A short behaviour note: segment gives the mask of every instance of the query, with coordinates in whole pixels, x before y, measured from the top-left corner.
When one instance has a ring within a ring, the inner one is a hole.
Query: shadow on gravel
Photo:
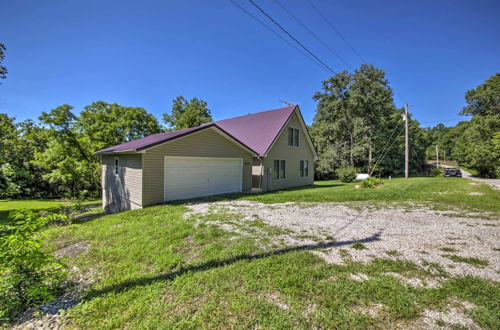
[[[344,246],[353,244],[357,242],[364,243],[368,243],[381,240],[381,230],[371,236],[360,240],[336,241],[332,241],[324,243],[311,244],[285,248],[259,254],[244,254],[222,260],[215,260],[196,265],[183,268],[173,272],[165,273],[154,276],[141,278],[130,280],[98,290],[92,290],[88,292],[84,300],[90,300],[96,297],[110,293],[119,293],[135,287],[148,285],[160,281],[172,281],[177,277],[189,272],[199,272],[230,265],[242,260],[251,261],[266,258],[272,256],[281,255],[289,252],[309,250]]]

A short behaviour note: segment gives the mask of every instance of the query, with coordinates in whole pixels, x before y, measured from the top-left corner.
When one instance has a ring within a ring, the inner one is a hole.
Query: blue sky
[[[311,124],[316,106],[312,96],[329,74],[261,26],[227,0],[145,1],[58,1],[14,1],[2,0],[1,4],[0,39],[7,47],[5,64],[10,72],[0,87],[0,111],[20,119],[35,118],[41,113],[64,103],[72,104],[77,112],[85,105],[98,100],[145,108],[158,117],[171,109],[172,99],[179,95],[207,100],[215,120],[282,106],[279,99],[299,104],[307,122]],[[439,121],[452,126],[464,102],[464,93],[500,70],[500,1],[433,0],[409,1],[370,0],[342,1],[312,0],[366,60],[385,71],[396,94],[409,102],[415,118],[429,126]],[[362,62],[310,7],[306,0],[279,0],[354,68]],[[254,0],[333,69],[337,72],[347,68],[271,0]],[[270,25],[269,21],[255,10],[247,0],[235,0]],[[401,106],[404,102],[396,97],[396,105]]]

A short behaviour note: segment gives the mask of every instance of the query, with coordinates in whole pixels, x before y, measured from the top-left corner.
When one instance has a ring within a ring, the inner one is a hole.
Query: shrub
[[[353,182],[356,177],[356,172],[357,172],[355,168],[351,166],[348,166],[339,168],[336,170],[336,174],[340,181],[348,183],[349,182]]]
[[[443,174],[443,170],[436,168],[434,168],[431,173],[431,175],[435,177],[440,176],[444,175]]]
[[[64,216],[56,214],[41,217],[29,209],[15,212],[14,218],[17,222],[9,226],[1,226],[0,232],[9,234],[0,237],[0,323],[7,321],[13,317],[26,307],[44,303],[53,299],[53,295],[61,285],[65,273],[63,264],[51,255],[43,251],[40,241],[40,236],[49,222],[53,220]]]
[[[367,179],[362,181],[362,183],[361,183],[363,188],[374,188],[383,184],[380,178],[370,177]]]

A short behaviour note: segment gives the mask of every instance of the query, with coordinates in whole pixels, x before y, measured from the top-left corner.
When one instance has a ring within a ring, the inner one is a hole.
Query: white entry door
[[[242,192],[242,158],[216,158],[194,157],[181,157],[165,156],[165,168],[164,195],[165,201],[177,200],[228,193]]]

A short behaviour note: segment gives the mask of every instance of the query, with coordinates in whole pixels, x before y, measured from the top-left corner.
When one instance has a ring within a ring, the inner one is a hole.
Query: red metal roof
[[[130,151],[140,151],[171,140],[211,127],[217,127],[240,143],[260,156],[265,155],[297,106],[292,105],[287,107],[236,117],[204,124],[196,127],[168,132],[156,134],[132,141],[97,151],[97,153],[108,153]]]

